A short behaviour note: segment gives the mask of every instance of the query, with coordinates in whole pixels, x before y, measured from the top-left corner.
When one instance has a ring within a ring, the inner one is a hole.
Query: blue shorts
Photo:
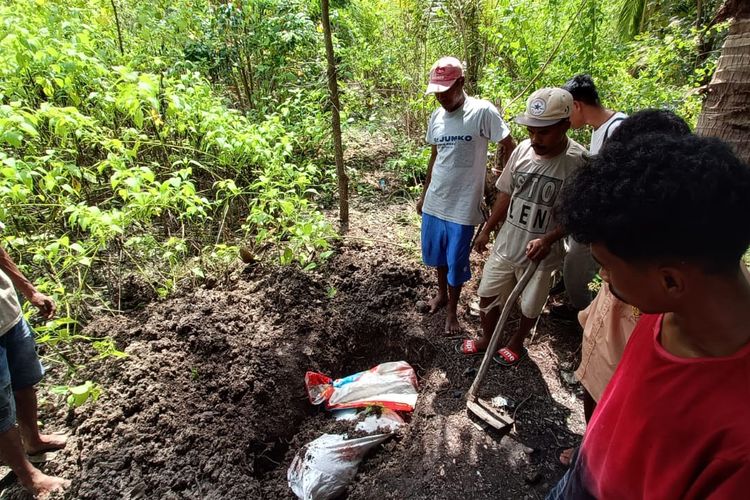
[[[422,218],[421,235],[422,257],[425,264],[432,267],[448,267],[447,281],[450,286],[460,286],[471,278],[469,258],[474,231],[474,227],[469,225],[463,225],[451,222],[423,213]]]
[[[33,332],[24,318],[22,319],[6,333],[0,336],[0,434],[12,428],[16,422],[16,409],[13,391],[30,387],[40,382],[44,374],[44,369],[36,352],[36,346]]]

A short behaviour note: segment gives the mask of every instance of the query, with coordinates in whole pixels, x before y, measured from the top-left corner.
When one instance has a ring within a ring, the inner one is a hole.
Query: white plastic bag
[[[413,411],[417,400],[417,379],[413,368],[407,363],[403,361],[397,361],[380,364],[366,371],[359,372],[349,376],[334,380],[327,376],[316,372],[306,372],[305,381],[310,401],[314,404],[320,404],[325,402],[327,409],[335,409],[374,406],[381,406],[400,411]]]
[[[356,425],[355,429],[359,431],[380,433],[352,439],[346,439],[346,435],[334,434],[324,434],[304,447],[298,452],[288,470],[287,478],[290,487],[297,497],[303,500],[326,500],[334,498],[341,494],[355,475],[359,464],[366,453],[371,449],[384,441],[404,423],[401,417],[391,410],[384,409],[381,415],[370,415]]]

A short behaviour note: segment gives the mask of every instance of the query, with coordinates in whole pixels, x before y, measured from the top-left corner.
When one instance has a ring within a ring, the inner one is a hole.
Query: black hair
[[[574,76],[565,83],[562,88],[568,91],[572,96],[575,101],[580,101],[589,105],[599,107],[601,106],[600,99],[592,78],[587,74],[580,74]]]
[[[564,228],[578,241],[585,243],[601,243],[612,253],[629,262],[688,262],[699,265],[707,272],[718,273],[736,272],[741,258],[750,243],[750,167],[742,161],[721,140],[688,135],[644,134],[625,142],[611,142],[565,185],[560,198],[559,219]]]
[[[613,130],[604,146],[613,142],[624,142],[630,140],[637,135],[653,133],[661,133],[671,135],[686,135],[691,133],[689,125],[680,117],[670,110],[658,109],[644,109],[633,114],[621,122],[618,127]]]

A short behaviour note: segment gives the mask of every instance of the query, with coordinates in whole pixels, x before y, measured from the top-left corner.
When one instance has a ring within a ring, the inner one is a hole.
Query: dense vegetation
[[[159,296],[224,275],[237,260],[238,245],[247,246],[251,257],[311,268],[330,255],[336,228],[322,212],[334,206],[336,195],[319,2],[302,0],[191,1],[75,0],[10,1],[0,5],[0,219],[7,224],[1,241],[30,277],[61,304],[61,318],[39,327],[40,339],[64,358],[76,338],[103,355],[119,354],[108,339],[86,339],[79,334],[79,323],[100,312],[121,310],[129,286]],[[694,124],[702,106],[699,88],[710,81],[726,25],[708,25],[718,2],[557,0],[401,0],[340,0],[331,4],[345,131],[351,135],[390,134],[399,149],[388,165],[404,183],[402,193],[412,193],[423,177],[427,164],[422,140],[426,119],[436,103],[423,95],[428,68],[440,55],[455,54],[467,62],[469,91],[496,102],[508,118],[522,109],[526,95],[539,86],[558,85],[577,72],[592,73],[608,107],[628,112],[645,107],[670,107]]]

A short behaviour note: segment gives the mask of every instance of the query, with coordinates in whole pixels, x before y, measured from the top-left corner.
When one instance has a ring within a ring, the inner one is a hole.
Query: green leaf
[[[23,138],[23,134],[16,130],[6,130],[0,138],[3,141],[9,144],[14,147],[21,147]]]

